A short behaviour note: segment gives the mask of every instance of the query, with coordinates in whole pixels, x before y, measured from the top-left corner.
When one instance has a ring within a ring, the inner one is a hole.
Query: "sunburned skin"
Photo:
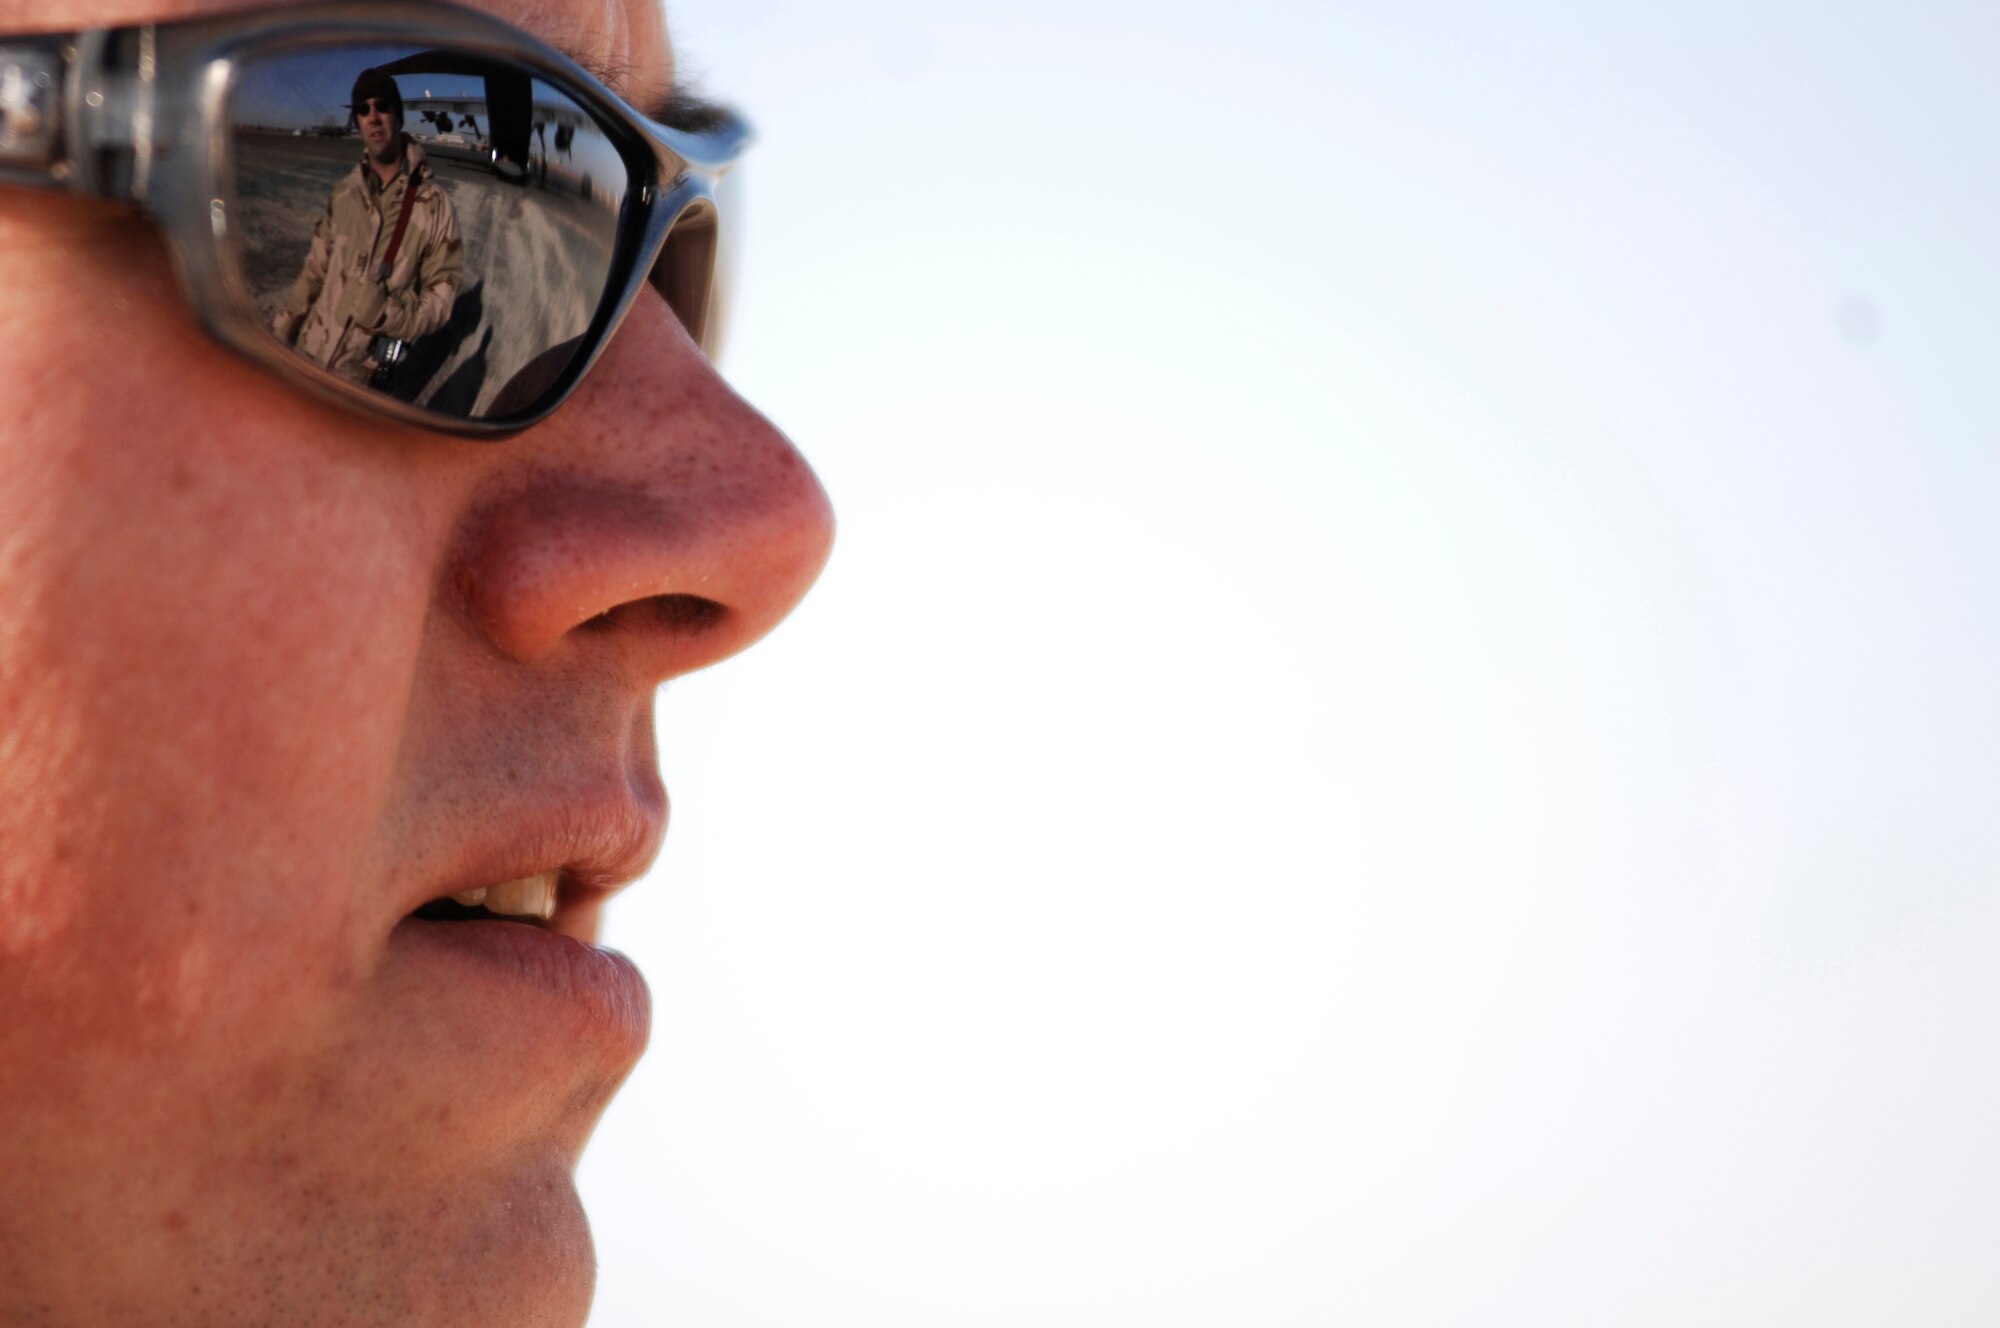
[[[645,986],[627,962],[591,945],[604,901],[653,860],[667,823],[651,718],[657,684],[747,647],[791,610],[828,556],[832,520],[820,486],[791,444],[725,386],[649,289],[573,399],[545,424],[500,445],[448,440],[325,405],[220,348],[194,325],[151,226],[112,206],[0,188],[0,625],[0,1117],[0,1323],[565,1325],[584,1321],[594,1265],[571,1174],[579,1149],[646,1040]],[[663,14],[649,5],[484,5],[654,101],[673,85]],[[26,31],[175,17],[237,5],[0,4],[0,29]],[[425,908],[486,890],[447,921]]]

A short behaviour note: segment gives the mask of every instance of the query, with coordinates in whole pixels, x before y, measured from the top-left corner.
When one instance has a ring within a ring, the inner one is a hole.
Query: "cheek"
[[[63,955],[84,938],[92,970],[70,976],[93,987],[76,1009],[138,1005],[154,1029],[287,997],[314,971],[338,981],[342,936],[356,903],[354,886],[393,766],[434,567],[432,522],[386,451],[318,435],[293,394],[200,341],[124,334],[108,319],[95,343],[119,357],[116,387],[19,402],[38,427],[0,442],[0,457],[19,481],[0,487],[0,696],[18,740],[0,764],[0,832],[13,847],[5,885],[14,912],[0,943]],[[40,382],[74,382],[75,348],[50,337]],[[4,384],[17,397],[35,378],[32,363]]]

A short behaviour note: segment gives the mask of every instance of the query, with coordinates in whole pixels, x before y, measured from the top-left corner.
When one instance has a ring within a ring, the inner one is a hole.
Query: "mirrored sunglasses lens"
[[[375,392],[452,417],[499,420],[528,413],[544,403],[585,345],[605,302],[629,179],[624,159],[601,125],[576,99],[521,67],[466,52],[411,47],[335,45],[252,58],[245,63],[229,104],[235,151],[234,208],[242,271],[271,334],[304,360]]]

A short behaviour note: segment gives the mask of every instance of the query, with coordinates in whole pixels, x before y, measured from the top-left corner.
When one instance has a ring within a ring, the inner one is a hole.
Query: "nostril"
[[[583,630],[597,632],[628,626],[652,625],[679,635],[696,635],[704,633],[720,623],[727,611],[723,605],[699,596],[675,593],[651,596],[623,603],[584,621],[580,626]]]
[[[660,622],[676,631],[691,634],[706,632],[720,623],[727,611],[722,604],[699,596],[683,594],[667,594],[652,597],[650,601]]]

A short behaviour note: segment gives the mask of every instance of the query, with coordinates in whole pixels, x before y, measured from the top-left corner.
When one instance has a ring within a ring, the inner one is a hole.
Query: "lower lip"
[[[392,932],[391,948],[436,969],[451,993],[486,1010],[502,1009],[517,1035],[543,1024],[548,1035],[573,1049],[579,1036],[625,1065],[636,1060],[648,1037],[651,1001],[645,981],[634,964],[622,954],[531,925],[498,921],[451,922],[406,918]]]

